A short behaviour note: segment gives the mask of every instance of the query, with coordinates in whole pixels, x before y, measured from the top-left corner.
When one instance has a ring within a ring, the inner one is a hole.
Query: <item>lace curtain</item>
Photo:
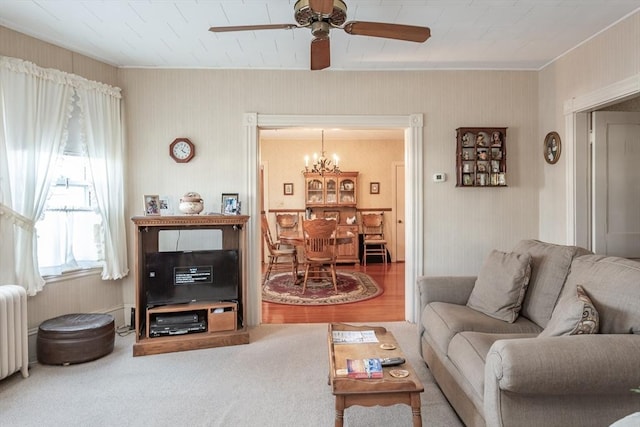
[[[127,275],[123,176],[124,139],[120,106],[121,100],[120,90],[104,84],[89,81],[78,76],[51,69],[43,69],[32,63],[18,59],[0,56],[0,250],[0,284],[16,283],[24,286],[30,296],[42,290],[45,283],[39,273],[37,258],[37,239],[34,226],[43,211],[52,179],[53,166],[62,150],[72,109],[73,95],[77,93],[82,111],[84,140],[86,144],[100,208],[103,214],[106,249],[106,260],[102,278],[117,279]]]

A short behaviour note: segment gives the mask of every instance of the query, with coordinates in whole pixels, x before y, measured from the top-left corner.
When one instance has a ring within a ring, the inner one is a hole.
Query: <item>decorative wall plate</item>
[[[544,141],[543,154],[545,161],[550,164],[555,164],[559,160],[561,152],[561,140],[559,134],[556,132],[549,132],[546,136]]]

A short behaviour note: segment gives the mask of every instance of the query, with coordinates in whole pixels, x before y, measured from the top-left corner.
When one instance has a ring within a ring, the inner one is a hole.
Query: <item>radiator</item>
[[[24,378],[28,377],[28,341],[27,318],[27,298],[25,289],[19,286],[13,285],[0,285],[0,380],[20,370]]]

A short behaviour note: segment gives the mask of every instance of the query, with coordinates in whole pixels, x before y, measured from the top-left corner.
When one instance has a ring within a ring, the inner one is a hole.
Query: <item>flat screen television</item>
[[[147,303],[147,307],[171,304],[177,304],[207,301],[222,301],[237,300],[239,296],[240,276],[239,254],[237,250],[202,250],[198,251],[155,252],[146,254],[144,264],[144,277]]]

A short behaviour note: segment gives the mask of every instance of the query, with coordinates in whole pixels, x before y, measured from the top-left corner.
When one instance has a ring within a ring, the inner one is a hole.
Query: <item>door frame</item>
[[[405,261],[405,320],[416,323],[419,312],[415,285],[418,277],[422,275],[424,270],[424,239],[414,237],[423,235],[424,226],[423,181],[423,116],[420,112],[408,115],[278,115],[254,113],[245,113],[243,117],[243,147],[247,161],[245,197],[243,204],[243,210],[254,218],[259,218],[259,170],[260,166],[259,143],[259,130],[292,127],[336,127],[356,129],[382,129],[397,128],[404,129],[405,183],[406,256]],[[262,317],[261,309],[260,264],[260,234],[256,221],[250,221],[246,224],[248,240],[246,261],[248,266],[248,273],[247,324],[252,326],[260,324]]]
[[[396,205],[399,193],[397,190],[397,174],[396,172],[399,166],[405,167],[405,161],[400,162],[392,162],[392,200],[394,201],[394,205],[392,209],[391,220],[390,226],[394,244],[392,255],[393,255],[392,259],[394,262],[398,262],[398,244],[399,240],[397,230],[398,219]],[[406,248],[403,252],[403,256],[401,262],[403,262],[406,255]],[[405,243],[406,241],[406,225],[405,227]],[[405,178],[403,185],[406,185],[406,180]],[[404,193],[402,195],[403,199],[405,198]],[[406,170],[405,175],[406,177]]]
[[[566,152],[565,160],[566,170],[566,184],[567,218],[566,243],[591,248],[589,176],[589,120],[588,115],[590,111],[627,100],[640,94],[640,73],[632,76],[591,92],[566,100],[564,106],[566,141],[562,149]]]

